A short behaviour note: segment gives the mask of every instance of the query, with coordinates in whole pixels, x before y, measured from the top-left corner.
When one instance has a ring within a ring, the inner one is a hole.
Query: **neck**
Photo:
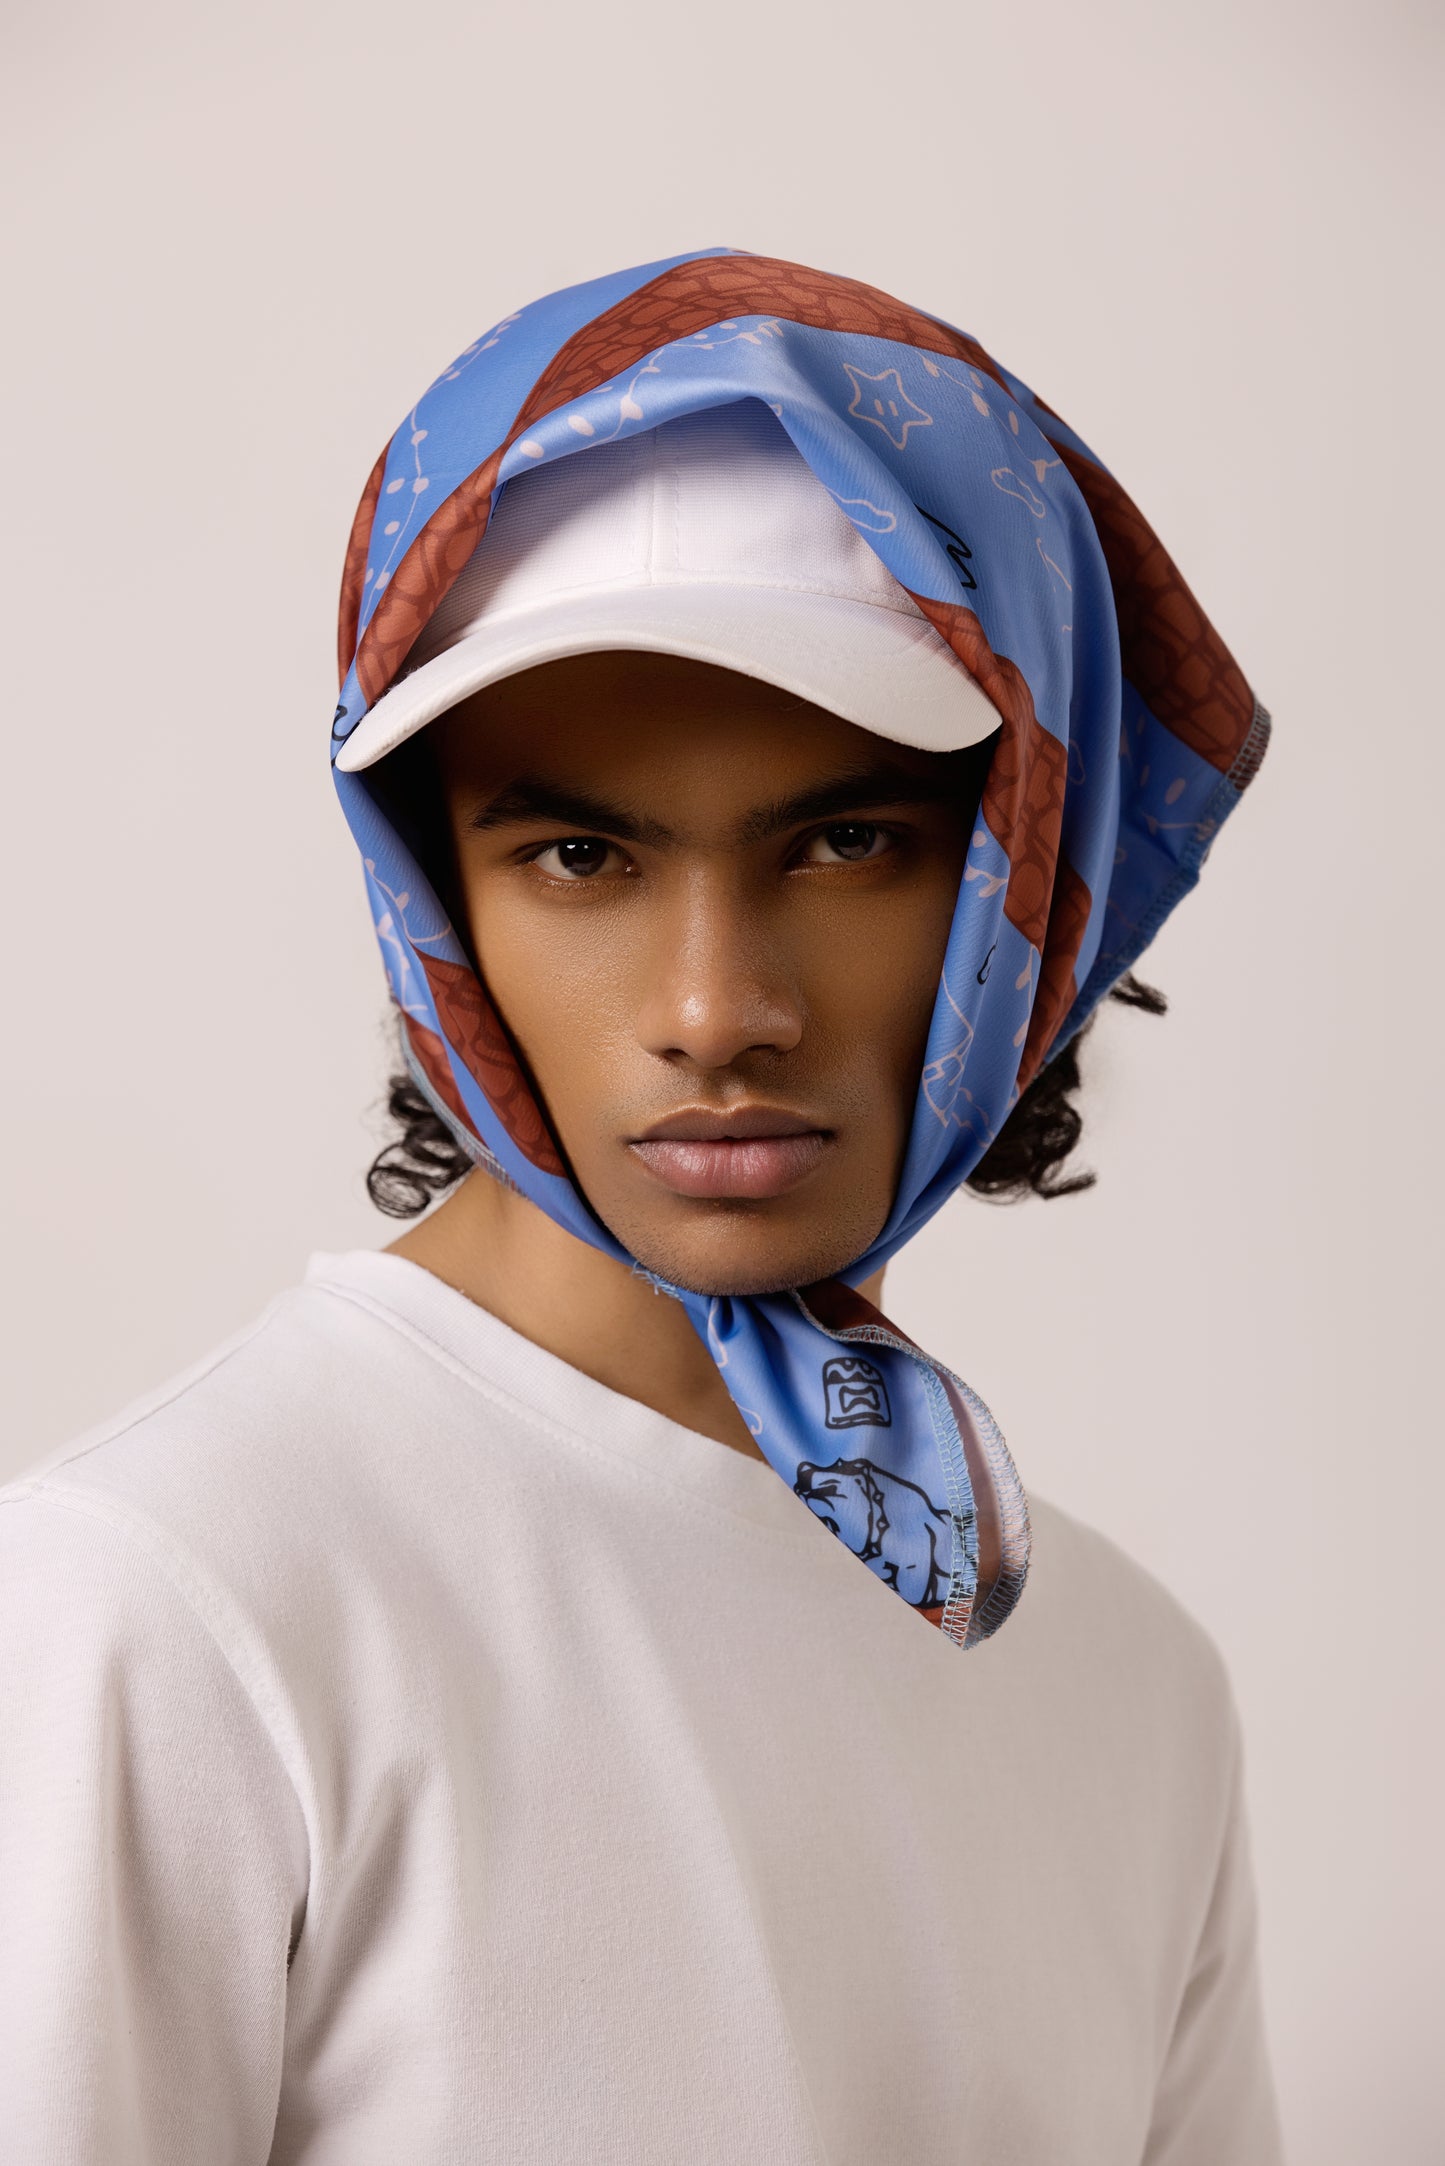
[[[541,1347],[597,1381],[685,1426],[756,1458],[762,1456],[682,1306],[626,1266],[560,1228],[529,1200],[477,1170],[426,1219],[389,1245],[391,1251],[423,1267]],[[859,1288],[875,1304],[881,1296],[881,1270]]]

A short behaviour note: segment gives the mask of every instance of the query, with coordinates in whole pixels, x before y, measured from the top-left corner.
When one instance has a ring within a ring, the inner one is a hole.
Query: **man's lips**
[[[813,1169],[831,1139],[831,1132],[806,1117],[781,1108],[749,1104],[721,1114],[704,1109],[682,1109],[662,1119],[629,1145],[653,1176],[679,1195],[702,1198],[764,1199],[784,1193]]]

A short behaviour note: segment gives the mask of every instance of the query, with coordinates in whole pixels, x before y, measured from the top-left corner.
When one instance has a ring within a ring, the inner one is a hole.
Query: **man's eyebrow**
[[[920,775],[887,760],[841,772],[807,789],[757,806],[739,821],[733,834],[740,845],[765,841],[789,829],[822,820],[842,818],[861,809],[889,805],[951,804],[957,800],[959,784],[951,771]],[[578,787],[566,787],[543,778],[524,775],[516,778],[467,819],[467,832],[483,833],[508,824],[544,820],[578,833],[597,833],[659,849],[678,842],[680,836],[663,822],[643,817]]]
[[[744,843],[765,840],[792,827],[846,815],[869,807],[956,803],[960,782],[951,769],[922,775],[885,760],[863,767],[851,769],[794,795],[758,807],[738,824],[738,839]]]
[[[545,820],[572,831],[587,834],[603,834],[659,848],[677,838],[663,823],[641,817],[579,788],[563,787],[541,778],[524,775],[516,778],[467,820],[467,832],[482,833],[507,824]]]

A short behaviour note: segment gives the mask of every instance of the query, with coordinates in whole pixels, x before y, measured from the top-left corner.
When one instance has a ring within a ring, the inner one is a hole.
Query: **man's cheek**
[[[568,1152],[582,1157],[610,1135],[609,1104],[619,1096],[619,1086],[629,1071],[628,1049],[603,1028],[593,1026],[581,1004],[569,1003],[564,994],[530,1043],[518,1039],[548,1110]]]
[[[494,938],[490,952],[483,951],[483,967],[491,997],[538,1079],[557,1062],[559,1054],[570,1054],[573,1060],[585,1060],[599,1030],[606,1031],[611,1023],[592,973],[578,971],[568,958],[535,941]]]

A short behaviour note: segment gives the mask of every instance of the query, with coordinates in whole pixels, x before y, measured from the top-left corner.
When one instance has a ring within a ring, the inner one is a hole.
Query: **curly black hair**
[[[1015,1202],[1032,1195],[1052,1200],[1094,1186],[1096,1174],[1083,1170],[1065,1174],[1059,1170],[1078,1145],[1083,1119],[1071,1095],[1080,1087],[1079,1049],[1092,1023],[1042,1068],[1022,1094],[995,1140],[963,1185],[975,1194],[993,1202]],[[407,1072],[399,1071],[389,1078],[386,1114],[402,1131],[377,1154],[366,1175],[367,1190],[376,1209],[393,1218],[414,1219],[470,1172],[474,1162]],[[1112,989],[1109,998],[1154,1015],[1166,1012],[1165,995],[1126,973]]]

